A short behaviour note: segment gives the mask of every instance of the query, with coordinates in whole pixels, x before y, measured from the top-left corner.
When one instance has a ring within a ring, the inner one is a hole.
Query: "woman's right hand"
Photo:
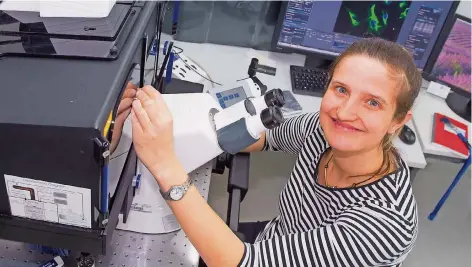
[[[182,166],[178,160],[174,148],[173,123],[172,115],[165,102],[163,97],[156,89],[151,86],[145,86],[136,93],[136,99],[133,103],[132,112],[132,130],[133,142],[137,155],[140,160],[151,172],[158,182],[160,186],[167,187],[167,184],[176,184],[185,181],[180,181],[182,177],[175,174],[180,174],[184,172]],[[178,178],[178,181],[173,180]]]

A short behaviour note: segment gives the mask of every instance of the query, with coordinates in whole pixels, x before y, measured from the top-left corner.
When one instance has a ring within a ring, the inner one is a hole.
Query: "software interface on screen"
[[[423,68],[430,54],[434,44],[446,19],[453,2],[439,1],[289,1],[278,40],[278,46],[334,55],[338,55],[355,41],[361,38],[375,36],[394,41],[404,46],[411,52],[418,67]]]
[[[458,19],[457,19],[454,24],[439,55],[431,72],[431,76],[438,80],[450,85],[463,89],[471,93],[471,23]]]

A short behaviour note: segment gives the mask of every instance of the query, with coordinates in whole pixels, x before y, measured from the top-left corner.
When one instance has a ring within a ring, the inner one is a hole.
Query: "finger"
[[[141,90],[144,92],[152,99],[153,99],[156,104],[158,109],[158,114],[156,115],[164,118],[171,117],[171,112],[170,112],[162,94],[160,93],[155,89],[151,86],[146,86]]]
[[[151,128],[152,127],[152,123],[146,111],[141,104],[142,103],[138,100],[134,100],[132,106],[133,106],[133,110],[137,119],[137,120],[141,126],[141,128],[145,131]]]
[[[132,132],[133,133],[132,135],[134,139],[137,135],[138,136],[143,133],[143,130],[135,113],[133,109],[131,110]]]
[[[137,98],[141,103],[143,107],[146,111],[152,123],[157,125],[159,121],[160,112],[159,108],[159,104],[153,99],[148,96],[144,91],[140,90],[139,91],[136,96]]]
[[[134,100],[134,98],[126,98],[121,101],[119,106],[117,112],[118,115],[124,111],[124,110],[131,109],[132,104]]]
[[[144,91],[140,90],[136,93],[136,98],[140,101],[143,107],[146,108],[147,106],[151,106],[156,103],[155,102],[154,99],[153,99],[147,95]]]
[[[134,98],[136,94],[137,90],[138,89],[132,89],[128,88],[127,90],[126,88],[122,96],[122,99],[127,98]]]
[[[128,117],[131,112],[132,108],[133,107],[129,107],[129,108],[124,110],[116,116],[115,122],[115,126],[124,124],[124,122]]]
[[[131,107],[130,109],[124,112],[119,116],[116,118],[113,130],[113,134],[114,136],[116,132],[117,133],[121,136],[122,131],[124,127],[125,122],[131,112]]]
[[[126,88],[127,89],[132,89],[136,90],[137,88],[138,87],[130,82],[128,82]]]
[[[140,91],[144,92],[147,96],[153,100],[156,107],[156,110],[152,110],[152,115],[151,119],[154,123],[154,119],[159,121],[163,120],[167,120],[172,117],[171,112],[170,112],[162,94],[161,94],[155,89],[151,86],[145,86]]]
[[[142,91],[146,93],[148,96],[150,98],[157,101],[159,105],[162,101],[163,104],[165,102],[162,96],[154,87],[147,85],[142,88]]]
[[[130,114],[132,109],[130,108],[129,108],[116,117],[115,122],[113,126],[113,130],[112,143],[117,137],[121,136],[123,128],[124,128],[125,121],[127,120]]]

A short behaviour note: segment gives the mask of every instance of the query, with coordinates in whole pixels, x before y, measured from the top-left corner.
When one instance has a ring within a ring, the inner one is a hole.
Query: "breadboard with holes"
[[[100,256],[96,257],[95,267],[139,267],[174,266],[198,267],[199,258],[198,253],[182,230],[179,230],[171,233],[151,235],[118,230],[115,229],[111,243],[111,248],[106,256]],[[42,254],[38,251],[30,250],[28,244],[0,239],[0,267],[36,267],[40,264],[48,261],[52,259],[53,255]],[[207,200],[212,168],[212,162],[208,162],[190,174],[196,187],[199,191],[204,199]],[[77,267],[76,260],[80,252],[72,252],[69,256],[63,258],[65,266]]]
[[[208,77],[205,71],[197,64],[187,57],[182,53],[175,56],[175,60],[173,64],[173,70],[172,72],[174,76],[182,80],[197,83],[203,84],[206,80],[204,78],[197,74],[198,73],[207,78]]]
[[[206,79],[210,79],[207,73],[203,69],[202,67],[188,57],[182,52],[177,51],[177,48],[175,51],[172,72],[173,78],[178,78],[178,79],[196,83],[205,84],[212,84]],[[155,45],[149,54],[146,62],[145,69],[147,71],[153,70],[154,66],[156,50]],[[163,45],[159,50],[159,62],[161,62],[165,56],[162,52],[164,47]],[[149,76],[153,74],[149,72]],[[158,64],[159,67],[162,64]]]

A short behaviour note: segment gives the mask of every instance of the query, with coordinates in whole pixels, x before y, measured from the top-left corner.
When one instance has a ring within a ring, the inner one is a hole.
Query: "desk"
[[[285,90],[291,90],[291,83],[289,71],[291,65],[295,65],[304,66],[305,56],[290,54],[286,54],[263,51],[254,51],[253,49],[230,46],[210,44],[202,44],[174,41],[175,45],[183,49],[185,55],[195,62],[207,72],[212,80],[222,84],[235,82],[235,80],[247,77],[247,70],[251,59],[255,54],[264,64],[264,58],[276,64],[277,71],[275,76],[258,73],[257,76],[269,89],[278,88]],[[416,142],[412,145],[407,145],[397,138],[394,142],[394,144],[410,167],[422,169],[426,167],[426,161],[420,143]],[[305,112],[315,112],[319,111],[322,98],[298,95],[294,95],[297,100],[300,104]],[[416,133],[416,129],[411,121],[407,123]],[[205,89],[212,85],[208,82],[205,82]],[[170,36],[166,36],[165,39],[170,40]]]
[[[466,159],[467,157],[452,150],[437,144],[432,143],[433,116],[435,112],[441,113],[452,118],[468,125],[469,125],[469,135],[468,139],[470,143],[472,140],[470,130],[470,123],[457,115],[448,107],[444,99],[429,93],[426,90],[430,82],[423,80],[423,87],[420,92],[413,110],[414,123],[417,127],[417,131],[424,153],[458,159]]]

